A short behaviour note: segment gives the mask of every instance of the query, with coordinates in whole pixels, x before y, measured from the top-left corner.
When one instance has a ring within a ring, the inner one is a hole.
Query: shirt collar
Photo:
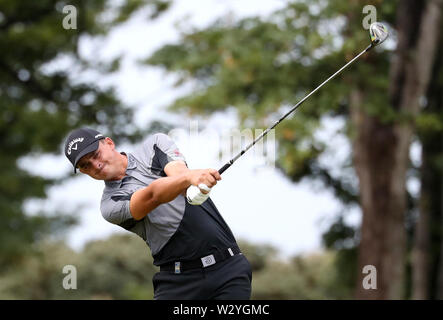
[[[127,155],[128,161],[127,167],[126,171],[129,170],[135,169],[137,167],[137,163],[134,156],[130,153],[127,154],[123,153],[121,153]]]

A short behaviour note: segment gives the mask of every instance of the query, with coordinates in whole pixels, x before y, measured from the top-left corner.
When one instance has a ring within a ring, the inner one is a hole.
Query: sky
[[[106,62],[119,55],[123,57],[120,72],[99,81],[102,86],[114,85],[121,100],[137,107],[134,125],[141,127],[156,119],[180,122],[185,129],[173,133],[174,140],[185,157],[190,168],[219,168],[231,158],[229,154],[219,157],[216,146],[222,146],[222,137],[238,127],[235,110],[216,114],[208,119],[195,118],[183,120],[180,116],[167,113],[164,108],[190,88],[173,88],[175,77],[158,68],[138,65],[137,60],[145,58],[164,45],[178,41],[181,36],[176,26],[178,22],[186,28],[193,26],[201,28],[223,15],[232,14],[238,18],[258,15],[265,17],[271,12],[284,6],[285,1],[224,0],[218,1],[176,0],[167,13],[154,21],[145,21],[146,12],[139,13],[131,20],[115,30],[107,37],[99,40],[83,39],[80,45],[81,55],[88,59]],[[222,179],[211,191],[211,197],[236,237],[258,244],[271,244],[280,251],[282,257],[313,252],[321,249],[321,235],[342,208],[331,193],[307,182],[295,184],[290,181],[271,164],[277,145],[265,145],[270,148],[271,155],[266,158],[251,149],[223,174]],[[49,189],[47,200],[31,200],[25,205],[29,214],[35,214],[40,210],[51,212],[64,210],[76,215],[81,223],[67,234],[67,241],[74,249],[80,249],[89,240],[104,238],[116,232],[127,233],[124,229],[106,222],[101,215],[99,206],[104,184],[81,174]],[[328,142],[329,148],[321,161],[333,168],[345,160],[350,150],[347,140],[340,132],[344,123],[338,119],[326,119],[323,123],[323,128],[318,134],[318,138]],[[22,166],[34,173],[50,177],[62,177],[73,168],[62,153],[64,147],[60,146],[61,156],[46,155],[39,157],[27,157],[21,161]],[[358,225],[361,213],[356,209],[347,214],[347,222]],[[56,63],[55,68],[69,68],[69,62],[62,59]],[[131,152],[136,146],[124,145],[118,147],[119,151]],[[197,135],[188,133],[197,123],[200,130]],[[95,74],[84,74],[85,79],[93,78]]]

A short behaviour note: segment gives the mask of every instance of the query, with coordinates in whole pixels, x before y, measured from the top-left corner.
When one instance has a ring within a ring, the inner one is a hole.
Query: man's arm
[[[190,185],[186,172],[172,177],[168,177],[160,178],[154,181],[147,187],[138,190],[132,195],[129,206],[130,206],[130,211],[135,220],[139,220],[145,217],[150,212],[160,205],[160,204],[169,202],[176,198],[181,193]]]
[[[217,170],[213,169],[193,170],[189,170],[183,163],[184,167],[178,164],[177,166],[170,166],[167,171],[165,166],[165,173],[169,172],[172,176],[160,178],[154,181],[147,187],[137,190],[132,196],[129,204],[131,215],[137,220],[143,219],[146,215],[160,205],[174,200],[177,196],[183,192],[191,185],[196,185],[203,183],[210,187],[214,186],[221,178]]]
[[[189,171],[189,170],[184,161],[178,160],[177,160],[169,162],[164,168],[164,171],[168,177],[175,176],[186,172]]]
[[[164,167],[164,171],[168,177],[176,176],[184,173],[189,171],[190,170],[187,166],[185,162],[181,160],[175,160],[170,162]],[[186,188],[181,194],[186,197]]]

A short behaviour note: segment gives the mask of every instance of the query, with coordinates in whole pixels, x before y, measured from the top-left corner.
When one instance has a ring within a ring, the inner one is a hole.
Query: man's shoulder
[[[144,139],[142,145],[148,144],[153,145],[157,143],[161,143],[165,141],[171,141],[171,139],[167,134],[160,132],[149,135],[145,138]]]
[[[134,155],[139,153],[141,152],[145,152],[150,150],[156,142],[161,134],[162,133],[154,133],[156,134],[152,134],[146,137],[138,144],[133,153]]]
[[[171,140],[168,135],[160,132],[158,133],[152,134],[143,139],[142,141],[135,149],[132,153],[133,156],[138,160],[146,159],[147,158],[145,157],[150,155],[155,151],[154,146],[159,144],[161,145]]]
[[[112,196],[112,194],[116,192],[120,189],[118,185],[117,186],[118,182],[110,181],[105,181],[105,185],[102,192],[102,196],[101,200],[102,202],[108,199]]]

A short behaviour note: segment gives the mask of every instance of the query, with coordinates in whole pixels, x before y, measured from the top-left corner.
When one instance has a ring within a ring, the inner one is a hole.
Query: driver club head
[[[389,34],[387,29],[382,23],[378,22],[375,22],[371,24],[369,29],[370,33],[372,47],[380,44],[386,40]]]

